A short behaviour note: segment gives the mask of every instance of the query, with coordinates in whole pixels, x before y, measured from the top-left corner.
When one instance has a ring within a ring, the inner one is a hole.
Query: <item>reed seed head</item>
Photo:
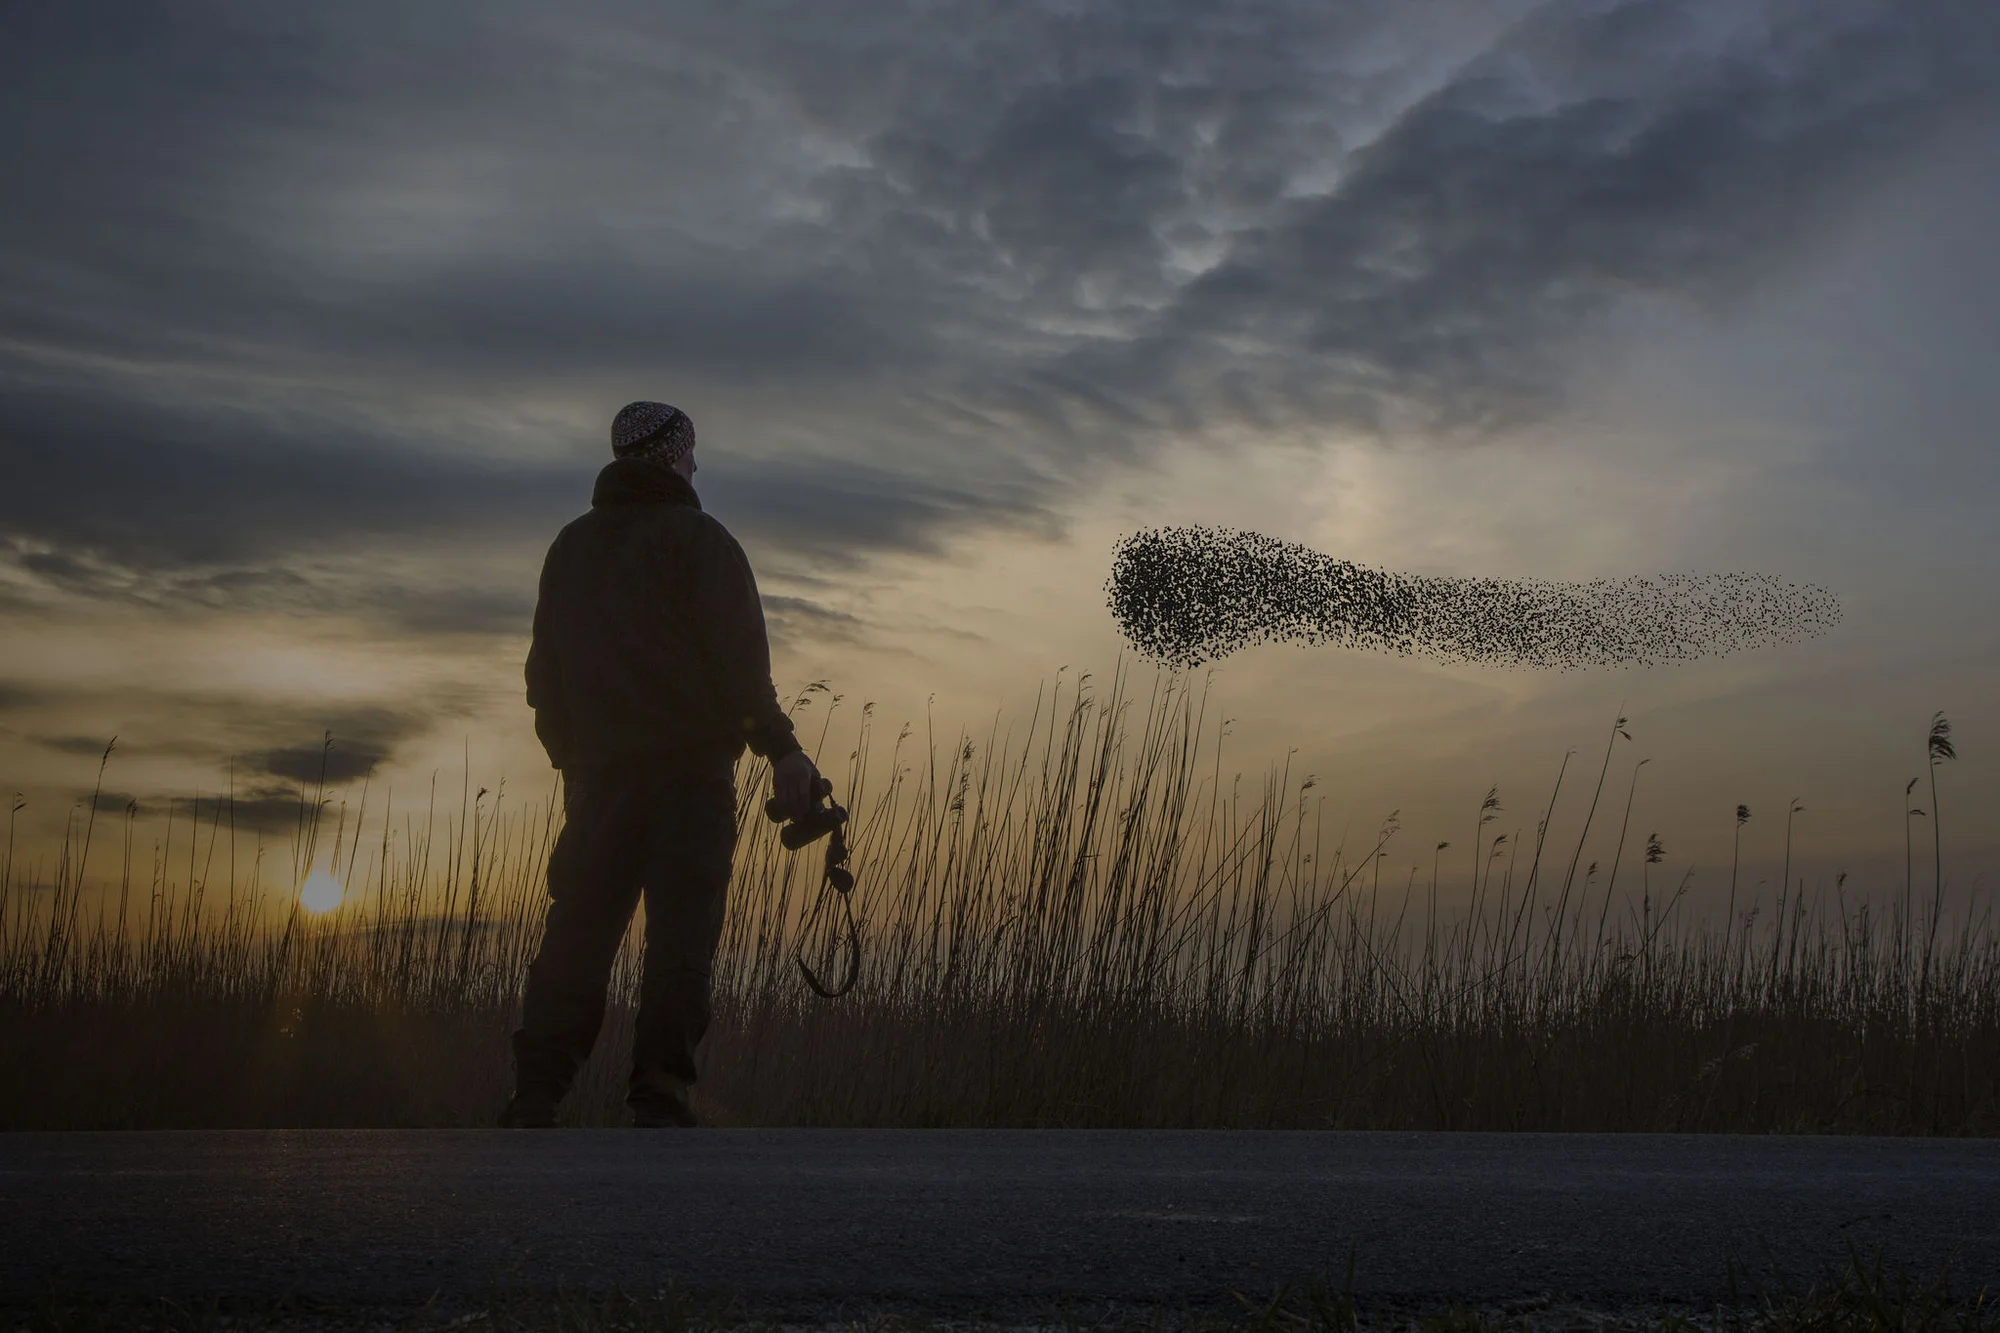
[[[1930,761],[1933,766],[1942,761],[1956,758],[1955,748],[1950,738],[1952,730],[1951,724],[1941,711],[1935,714],[1928,734],[1928,752]]]

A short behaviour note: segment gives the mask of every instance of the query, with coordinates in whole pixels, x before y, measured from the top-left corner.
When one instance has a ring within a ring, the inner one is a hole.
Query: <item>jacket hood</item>
[[[592,506],[658,503],[682,504],[699,510],[701,506],[693,487],[685,478],[661,465],[636,457],[615,460],[602,469],[594,483]]]

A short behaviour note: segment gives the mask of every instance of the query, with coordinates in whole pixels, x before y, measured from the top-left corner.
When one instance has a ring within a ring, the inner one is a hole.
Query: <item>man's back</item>
[[[585,768],[649,759],[704,767],[727,766],[747,745],[769,759],[798,748],[771,686],[768,646],[755,580],[740,546],[701,506],[686,479],[643,459],[620,459],[607,466],[597,479],[591,511],[564,527],[544,564],[527,673],[529,703],[536,711],[536,728],[558,769]]]

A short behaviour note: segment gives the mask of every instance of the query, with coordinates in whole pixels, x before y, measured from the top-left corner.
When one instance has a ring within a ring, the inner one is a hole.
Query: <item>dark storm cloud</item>
[[[240,366],[383,376],[377,387],[440,380],[458,392],[567,368],[636,373],[661,365],[757,382],[853,374],[891,354],[908,359],[922,348],[921,332],[886,323],[867,283],[816,261],[812,245],[742,243],[770,239],[768,163],[786,127],[755,106],[750,83],[723,65],[655,49],[649,59],[616,49],[618,30],[635,24],[612,5],[558,26],[505,6],[429,10],[359,3],[335,13],[280,15],[252,5],[195,4],[168,15],[146,5],[87,2],[21,17],[0,107],[33,130],[8,150],[16,176],[41,183],[9,210],[0,313],[18,337],[123,356],[179,355]]]
[[[1078,282],[1097,300],[1165,299],[1157,223],[1212,185],[1215,198],[1269,198],[1283,180],[1269,165],[1224,169],[1306,104],[1308,79],[1273,37],[1338,41],[1368,22],[1274,8],[1272,24],[1133,6],[1086,18],[1030,7],[976,24],[916,5],[834,20],[813,6],[743,6],[726,12],[598,4],[553,22],[535,8],[356,6],[307,14],[215,2],[176,9],[87,2],[20,15],[0,75],[0,112],[33,130],[1,147],[11,178],[36,182],[0,220],[0,367],[11,411],[0,432],[10,478],[0,524],[45,541],[48,573],[82,576],[76,546],[125,562],[222,563],[277,557],[328,539],[545,525],[541,476],[471,460],[412,423],[437,401],[479,408],[530,386],[575,382],[702,383],[782,428],[784,464],[726,497],[745,526],[814,560],[934,546],[965,524],[1032,519],[1048,499],[1047,478],[1019,461],[1047,447],[1046,424],[1021,433],[1020,365],[1066,343],[1034,323],[1069,313]],[[1162,108],[1150,66],[1218,60],[1232,71]],[[1181,159],[1205,115],[1226,120],[1192,169]],[[803,482],[844,477],[816,500]]]
[[[30,708],[42,702],[45,697],[44,691],[12,682],[0,681],[0,712],[4,712]]]
[[[277,835],[295,833],[310,823],[313,807],[304,790],[273,785],[259,787],[217,800],[213,797],[198,810],[189,805],[188,810],[222,829],[233,828],[240,832]],[[150,803],[153,808],[162,808],[175,797],[161,796]]]
[[[171,816],[184,831],[191,824],[197,829],[196,846],[205,845],[210,838],[221,839],[225,848],[231,834],[295,835],[311,823],[314,807],[312,784],[289,786],[265,783],[247,785],[233,792],[190,794],[175,792],[158,792],[142,795],[104,793],[97,806],[102,813],[123,815],[136,803],[135,816],[156,818]],[[328,805],[337,798],[327,797]]]
[[[327,717],[318,743],[283,745],[247,754],[242,761],[250,772],[316,787],[322,783],[336,787],[370,775],[389,759],[399,744],[430,729],[433,719],[409,710],[383,707],[342,709]]]
[[[1541,409],[1560,388],[1562,354],[1617,300],[1639,295],[1727,304],[1807,250],[1866,172],[1889,165],[1951,110],[1990,95],[1999,11],[1953,3],[1708,5],[1673,2],[1548,6],[1489,55],[1412,108],[1357,157],[1338,189],[1245,236],[1228,260],[1192,283],[1150,345],[1139,388],[1173,369],[1199,373],[1201,361],[1258,375],[1259,368],[1215,352],[1220,339],[1282,336],[1286,345],[1265,363],[1272,385],[1328,415],[1375,427],[1408,410],[1430,424],[1489,426]]]
[[[328,785],[338,786],[372,774],[388,756],[387,748],[365,742],[272,749],[250,757],[256,769],[269,775],[315,786],[323,781]]]
[[[172,563],[124,564],[94,551],[80,554],[32,549],[16,544],[11,551],[0,546],[0,569],[9,563],[33,577],[36,589],[133,607],[167,611],[224,609],[295,614],[352,614],[358,607],[379,623],[428,637],[463,635],[520,635],[531,623],[534,598],[532,583],[500,586],[438,586],[388,582],[351,570],[263,568],[184,569]],[[59,614],[60,604],[16,591],[8,596],[9,607],[22,623]]]
[[[837,459],[804,459],[794,464],[739,460],[724,454],[703,465],[699,478],[707,506],[747,542],[793,551],[811,563],[850,564],[857,555],[894,550],[934,552],[956,532],[993,525],[1030,526],[1040,521],[1038,495],[1022,485],[990,485],[976,490],[967,485],[899,474],[878,466]]]
[[[458,463],[434,450],[393,448],[390,440],[355,439],[346,432],[204,403],[155,407],[116,398],[100,399],[68,387],[62,391],[20,389],[0,398],[0,447],[6,461],[6,485],[0,488],[0,530],[87,550],[131,566],[226,564],[284,551],[469,526],[546,525],[567,507],[553,468]],[[39,573],[86,577],[74,549],[40,557]]]
[[[422,586],[326,582],[300,563],[308,552],[545,533],[582,507],[603,418],[622,395],[689,391],[749,445],[704,452],[704,498],[749,540],[802,565],[934,549],[973,525],[1050,526],[1050,510],[1105,457],[1140,457],[1156,437],[1228,421],[1477,426],[1520,420],[1559,399],[1571,347],[1626,298],[1723,302],[1812,243],[1870,175],[1991,94],[2000,9],[1943,0],[1573,0],[1536,6],[1129,3],[968,8],[887,4],[838,13],[799,1],[716,6],[351,3],[314,10],[216,2],[163,7],[81,0],[14,11],[0,49],[0,167],[15,184],[0,225],[0,527],[27,576],[78,594],[196,604],[367,604],[404,629],[515,632],[524,606],[456,570]],[[548,421],[591,422],[587,438],[542,433]]]
[[[508,463],[364,440],[327,440],[286,422],[145,413],[124,404],[93,404],[80,396],[42,392],[0,398],[0,437],[9,483],[0,487],[0,532],[14,537],[13,564],[68,592],[162,606],[241,606],[325,611],[359,604],[405,628],[431,633],[522,631],[532,610],[532,587],[399,585],[339,578],[263,563],[286,556],[481,533],[516,533],[537,544],[586,507],[596,462]],[[931,549],[952,531],[979,524],[1034,522],[1038,497],[1017,486],[974,491],[852,460],[741,458],[722,452],[704,464],[703,490],[745,540],[818,562],[851,563],[857,554],[888,549]]]
[[[115,729],[118,738],[110,762],[115,766],[121,758],[160,758],[196,761],[208,767],[227,767],[247,783],[269,777],[316,786],[324,764],[329,787],[353,782],[389,762],[405,745],[467,715],[478,702],[438,691],[380,704],[331,703],[299,699],[245,699],[239,696],[125,688],[112,693],[93,688],[23,687],[0,681],[0,700],[15,693],[46,717],[86,720],[73,731],[44,730],[26,738],[47,751],[93,760],[103,755]],[[107,734],[95,735],[84,730],[100,719],[107,719]]]
[[[861,641],[873,628],[860,618],[806,598],[767,594],[761,598],[768,632],[774,645],[783,646],[796,643],[851,643]]]
[[[38,744],[60,753],[95,758],[103,754],[107,747],[107,740],[102,737],[78,736],[35,737]]]

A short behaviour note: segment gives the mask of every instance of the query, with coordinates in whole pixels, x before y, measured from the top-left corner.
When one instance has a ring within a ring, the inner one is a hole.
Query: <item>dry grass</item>
[[[1624,725],[1611,732],[1583,831],[1556,846],[1546,815],[1533,838],[1488,838],[1492,805],[1481,804],[1464,909],[1442,909],[1434,885],[1381,886],[1378,856],[1398,833],[1393,816],[1357,847],[1331,844],[1311,781],[1277,770],[1248,795],[1220,769],[1217,723],[1188,679],[1162,676],[1138,696],[1123,674],[1101,689],[1056,687],[1024,734],[939,746],[904,733],[878,748],[865,708],[842,787],[853,807],[866,966],[848,998],[822,1002],[801,984],[792,955],[826,956],[815,856],[784,853],[757,810],[758,765],[740,770],[746,816],[701,1093],[710,1119],[737,1124],[1209,1126],[1990,1133],[2000,1130],[2000,941],[1987,918],[1940,931],[1937,898],[1870,909],[1841,884],[1818,896],[1791,885],[1774,904],[1708,927],[1652,879],[1659,839],[1627,859],[1624,828],[1607,874],[1581,865]],[[497,793],[462,793],[455,813],[337,808],[304,794],[283,905],[308,867],[330,863],[351,886],[348,905],[321,919],[272,906],[218,802],[135,871],[131,845],[83,816],[51,866],[9,875],[0,910],[0,1126],[392,1125],[485,1123],[506,1090],[505,1042],[540,913],[541,877],[560,816],[552,802],[517,812]],[[581,1123],[615,1122],[631,1011],[621,1004],[566,1114]],[[629,1003],[638,959],[628,947],[613,983]],[[90,859],[123,856],[116,890]],[[801,702],[832,714],[817,686]]]

